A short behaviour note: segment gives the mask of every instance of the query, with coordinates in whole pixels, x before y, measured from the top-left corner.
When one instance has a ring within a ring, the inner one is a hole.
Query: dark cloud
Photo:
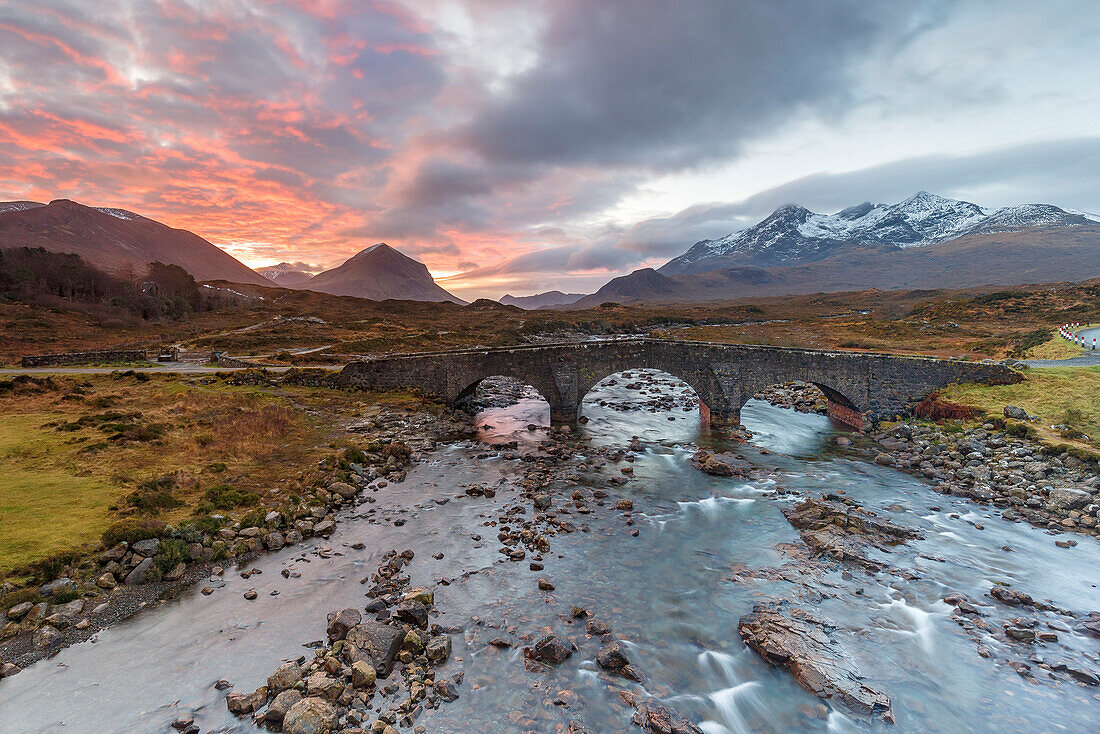
[[[464,129],[465,139],[489,159],[556,164],[588,164],[673,169],[729,157],[739,151],[744,142],[808,105],[837,105],[847,99],[849,60],[887,37],[901,38],[914,31],[904,4],[845,0],[828,3],[741,2],[702,0],[686,3],[653,0],[596,4],[575,0],[551,4],[551,19],[541,47],[541,62],[516,80]]]

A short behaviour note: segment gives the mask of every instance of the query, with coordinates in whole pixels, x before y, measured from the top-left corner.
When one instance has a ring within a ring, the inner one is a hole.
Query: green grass
[[[1002,416],[1004,406],[1015,405],[1040,418],[1039,424],[1035,426],[1041,438],[1049,442],[1062,443],[1066,440],[1049,427],[1054,424],[1067,424],[1084,432],[1100,446],[1100,367],[1057,367],[1027,370],[1025,381],[1014,385],[986,386],[969,384],[952,386],[941,393],[945,399],[981,408],[991,415]]]
[[[0,466],[4,467],[0,490],[0,577],[23,565],[60,553],[97,544],[103,531],[110,522],[108,508],[120,498],[122,490],[101,477],[80,474],[68,468],[69,461],[59,462],[58,457],[71,455],[75,449],[65,443],[67,435],[42,427],[42,415],[19,415],[7,414],[0,417]]]
[[[1071,358],[1079,356],[1082,351],[1080,347],[1072,344],[1061,337],[1057,335],[1045,342],[1028,350],[1025,358],[1032,359],[1050,359],[1054,360]]]

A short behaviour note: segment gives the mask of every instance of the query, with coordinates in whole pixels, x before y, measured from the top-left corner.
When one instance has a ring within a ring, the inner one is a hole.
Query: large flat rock
[[[739,632],[745,643],[770,664],[787,668],[801,685],[823,699],[837,698],[853,711],[871,717],[878,717],[892,724],[894,719],[890,698],[885,694],[862,683],[857,666],[830,636],[837,626],[797,608],[784,612],[778,604],[760,604],[740,619]]]

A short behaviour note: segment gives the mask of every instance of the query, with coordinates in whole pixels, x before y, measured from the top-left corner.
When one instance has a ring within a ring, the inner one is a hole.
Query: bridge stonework
[[[865,419],[877,420],[908,413],[912,405],[932,392],[953,383],[1007,384],[1023,378],[1003,365],[873,353],[843,352],[642,338],[460,350],[379,357],[347,364],[336,379],[339,385],[379,391],[412,388],[451,404],[470,394],[485,377],[500,375],[516,378],[538,390],[550,405],[552,422],[574,422],[583,398],[596,383],[617,372],[647,368],[659,369],[686,381],[699,396],[703,418],[717,425],[738,424],[742,406],[758,392],[772,385],[796,380],[816,384],[828,398],[830,415],[858,428]]]

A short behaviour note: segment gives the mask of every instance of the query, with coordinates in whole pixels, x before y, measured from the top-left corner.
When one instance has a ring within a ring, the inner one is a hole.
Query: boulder
[[[32,643],[35,650],[42,651],[51,651],[60,648],[63,641],[63,636],[61,632],[52,626],[46,625],[36,630],[32,639]]]
[[[31,611],[34,606],[33,602],[27,601],[12,606],[7,612],[6,615],[8,619],[17,621],[23,618]]]
[[[1028,420],[1028,415],[1025,410],[1017,406],[1010,406],[1005,407],[1003,410],[1004,417],[1017,420]]]
[[[136,553],[145,557],[153,557],[159,549],[160,545],[160,540],[155,538],[151,538],[135,542],[131,549]]]
[[[755,468],[750,462],[729,455],[700,453],[704,454],[696,457],[696,466],[707,474],[724,477],[748,477]]]
[[[264,720],[270,724],[281,726],[288,711],[303,698],[301,693],[297,690],[292,688],[283,691],[276,695],[267,709],[264,716]]]
[[[399,650],[404,636],[401,630],[369,619],[357,625],[348,631],[342,653],[346,661],[351,665],[359,661],[363,661],[371,665],[381,677],[387,677],[392,669],[394,658]]]
[[[145,557],[126,577],[124,583],[127,585],[136,585],[144,583],[152,576],[153,567],[153,559],[150,557]]]
[[[100,559],[101,563],[105,564],[114,561],[114,562],[121,561],[127,553],[129,546],[127,542],[123,541],[114,546],[110,549],[101,554]]]
[[[343,691],[344,685],[342,681],[328,676],[325,672],[319,671],[310,675],[306,680],[306,692],[308,696],[315,697],[319,697],[327,700],[334,701],[338,698]]]
[[[289,708],[283,719],[282,728],[283,734],[331,734],[336,725],[336,712],[332,705],[318,697],[307,697],[302,699]]]
[[[1061,510],[1072,510],[1081,509],[1092,502],[1091,494],[1079,489],[1067,487],[1054,487],[1049,490],[1048,502]]]
[[[784,507],[782,512],[791,524],[798,530],[804,542],[817,552],[874,571],[880,570],[884,565],[867,557],[865,553],[867,547],[873,547],[883,550],[911,539],[922,538],[924,534],[921,530],[898,525],[888,521],[863,508],[833,499],[836,495],[826,495],[826,498],[810,498],[798,504]]]
[[[557,636],[551,635],[542,638],[535,644],[533,655],[536,659],[549,663],[558,664],[562,663],[572,655],[572,647],[567,641]]]
[[[420,602],[411,599],[401,602],[395,609],[395,616],[400,620],[420,628],[426,627],[428,622],[428,608]]]
[[[67,591],[73,591],[77,589],[77,583],[68,577],[62,577],[44,584],[39,587],[38,592],[43,598],[51,598],[60,592]]]
[[[456,685],[451,680],[445,679],[437,679],[433,687],[438,696],[443,700],[447,702],[451,702],[459,698]]]
[[[346,500],[351,499],[357,494],[357,490],[349,484],[342,482],[333,482],[328,488],[330,492],[334,493]]]
[[[302,671],[299,665],[296,661],[291,661],[282,664],[268,677],[267,682],[269,688],[274,692],[279,692],[294,687],[298,682],[302,680]]]
[[[631,663],[623,651],[621,643],[616,640],[611,640],[600,648],[596,654],[596,662],[602,668],[609,670],[620,670]]]
[[[330,641],[343,640],[347,635],[348,631],[357,625],[362,621],[362,614],[355,608],[346,608],[338,612],[330,613],[328,620],[327,634]]]

